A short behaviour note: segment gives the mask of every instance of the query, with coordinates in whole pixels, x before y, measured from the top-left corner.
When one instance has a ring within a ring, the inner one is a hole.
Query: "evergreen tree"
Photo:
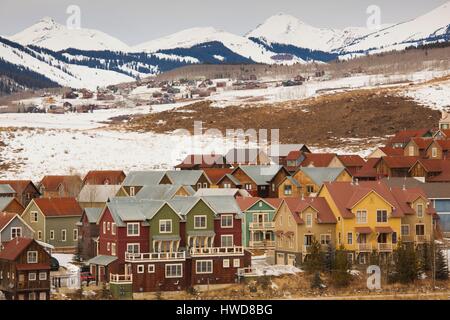
[[[347,253],[342,246],[339,250],[336,250],[335,261],[335,267],[332,274],[332,278],[334,283],[337,287],[343,287],[348,286],[351,280],[351,274],[347,271],[351,269],[351,263],[348,258]]]
[[[319,272],[324,270],[324,255],[321,249],[321,243],[314,238],[313,237],[311,244],[308,249],[308,255],[306,261],[304,262],[304,266],[305,270],[309,273]]]
[[[449,271],[447,261],[442,249],[437,247],[436,248],[436,263],[435,274],[435,278],[439,280],[445,280],[449,279]]]
[[[420,271],[424,273],[428,272],[432,270],[432,259],[433,261],[432,253],[432,249],[430,244],[426,243],[423,243],[419,250],[419,267]]]
[[[319,272],[315,272],[313,278],[312,276],[311,285],[311,289],[321,289],[322,287],[322,279],[320,278],[320,274]]]
[[[415,281],[418,277],[419,270],[418,261],[415,250],[413,244],[409,243],[405,244],[399,243],[394,253],[394,260],[395,280],[402,283],[409,283]]]
[[[335,256],[335,252],[334,247],[333,247],[330,242],[327,247],[327,251],[325,255],[324,264],[324,271],[331,273],[334,268]]]

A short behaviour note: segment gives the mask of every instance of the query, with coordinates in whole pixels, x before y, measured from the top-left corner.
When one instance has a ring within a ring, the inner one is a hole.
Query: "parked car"
[[[81,272],[80,274],[80,278],[81,282],[85,282],[89,284],[91,281],[95,281],[95,277],[89,272]]]

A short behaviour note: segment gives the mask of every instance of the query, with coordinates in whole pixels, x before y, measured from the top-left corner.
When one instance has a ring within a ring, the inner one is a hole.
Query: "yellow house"
[[[342,246],[348,251],[349,257],[353,260],[357,259],[358,263],[364,264],[368,262],[369,254],[375,251],[379,253],[381,258],[387,258],[394,250],[399,240],[401,232],[402,219],[404,216],[403,206],[399,205],[397,200],[394,196],[389,187],[383,183],[376,181],[366,181],[362,182],[337,182],[325,183],[319,192],[318,196],[326,199],[337,219],[336,230],[336,247]]]

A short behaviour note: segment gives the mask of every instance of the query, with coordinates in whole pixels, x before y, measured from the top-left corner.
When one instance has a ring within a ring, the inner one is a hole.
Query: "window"
[[[288,219],[288,226],[291,226],[291,217],[289,214]]]
[[[366,255],[361,253],[358,257],[360,265],[361,264],[366,264]]]
[[[28,280],[31,281],[36,281],[36,273],[34,272],[32,272],[28,274]]]
[[[139,236],[140,232],[139,233],[139,228],[140,224],[138,223],[127,223],[127,236]]]
[[[197,229],[206,229],[207,225],[206,220],[207,222],[207,217],[204,215],[200,216],[194,216],[194,228]]]
[[[34,292],[30,292],[28,295],[29,300],[36,300],[36,293]]]
[[[130,187],[130,196],[135,196],[135,187]]]
[[[306,226],[308,227],[312,227],[312,214],[310,213],[306,215]]]
[[[208,184],[207,183],[203,183],[203,188],[208,188]]]
[[[232,228],[233,226],[233,215],[222,215],[221,218],[221,227],[224,228]]]
[[[37,236],[38,240],[42,240],[42,231],[39,230],[37,233]]]
[[[425,235],[425,225],[423,224],[417,224],[416,227],[416,235],[421,236]]]
[[[434,147],[432,149],[432,157],[435,158],[437,157],[437,149],[438,148]]]
[[[42,281],[48,280],[47,279],[47,272],[40,272],[39,275],[39,280]]]
[[[252,185],[250,184],[245,184],[245,189],[248,190],[252,190]]]
[[[392,243],[395,244],[397,243],[397,234],[398,233],[394,232],[392,234]]]
[[[224,259],[223,262],[223,268],[229,268],[230,266],[230,260],[228,259]]]
[[[314,193],[314,186],[312,185],[307,185],[306,188],[308,194],[310,193]]]
[[[15,238],[23,236],[22,235],[22,228],[20,227],[12,227],[11,230],[11,239],[15,239]]]
[[[229,188],[227,189],[231,188],[231,184],[229,183],[224,183],[223,186],[223,188]]]
[[[410,226],[407,224],[403,224],[405,225],[401,225],[401,235],[404,236],[409,236],[410,234]]]
[[[108,252],[111,251],[111,243],[109,242],[107,242],[107,250]]]
[[[367,211],[365,210],[360,210],[362,211],[357,211],[356,216],[358,225],[359,224],[363,224],[367,223]]]
[[[28,251],[27,254],[27,263],[31,264],[32,263],[37,263],[38,261],[38,252],[36,251]]]
[[[155,265],[153,264],[149,264],[148,267],[148,273],[155,273]]]
[[[67,231],[66,229],[62,229],[61,232],[61,241],[65,242],[67,239]]]
[[[138,243],[130,243],[128,244],[127,245],[127,252],[130,253],[140,253],[140,244]]]
[[[103,234],[106,234],[106,223],[107,222],[103,221]]]
[[[233,259],[233,267],[235,268],[239,268],[240,266],[240,259]]]
[[[350,245],[354,244],[353,243],[353,233],[349,232],[347,235],[347,243]]]
[[[116,223],[113,222],[111,227],[112,229],[112,235],[116,235],[117,227]]]
[[[112,243],[111,246],[111,254],[114,256],[116,256],[116,243]]]
[[[292,195],[292,186],[290,185],[284,185],[284,195]]]
[[[233,235],[221,235],[221,247],[232,247],[233,245]]]
[[[196,261],[196,273],[199,274],[208,274],[213,272],[213,261],[211,260],[200,260]]]
[[[172,220],[170,219],[166,219],[164,220],[160,220],[159,223],[159,229],[160,233],[171,233],[172,231]]]
[[[144,265],[138,265],[137,268],[137,273],[141,274],[144,273],[145,267],[144,269]]]
[[[30,214],[30,221],[33,223],[37,223],[38,221],[38,212],[36,211],[32,211]]]
[[[414,156],[415,155],[415,151],[414,146],[409,146],[409,156]]]
[[[423,218],[424,211],[423,208],[423,204],[419,203],[421,204],[417,204],[416,207],[417,215],[419,218]]]
[[[73,229],[73,241],[77,241],[78,239],[78,229]]]
[[[54,230],[50,230],[50,240],[54,240],[55,238],[55,234]]]
[[[168,278],[181,278],[182,276],[182,264],[166,264],[165,269],[165,277]]]
[[[197,183],[197,189],[201,189],[202,187],[202,183]]]
[[[379,223],[383,223],[387,222],[387,211],[385,210],[377,210],[377,222]]]
[[[321,234],[320,237],[320,241],[321,245],[327,245],[331,243],[331,235],[329,234]]]
[[[111,227],[111,226],[110,222],[107,222],[107,231],[110,231]]]
[[[272,192],[275,192],[276,187],[274,183],[272,183]]]

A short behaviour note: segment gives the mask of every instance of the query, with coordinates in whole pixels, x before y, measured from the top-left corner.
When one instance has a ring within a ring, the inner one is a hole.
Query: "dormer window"
[[[424,212],[424,208],[422,203],[420,203],[416,205],[416,209],[417,215],[419,218],[423,218]]]
[[[313,217],[314,216],[310,213],[309,212],[306,216],[306,226],[308,227],[312,227]]]
[[[432,149],[432,157],[435,158],[437,157],[437,149],[438,148],[434,147]]]

